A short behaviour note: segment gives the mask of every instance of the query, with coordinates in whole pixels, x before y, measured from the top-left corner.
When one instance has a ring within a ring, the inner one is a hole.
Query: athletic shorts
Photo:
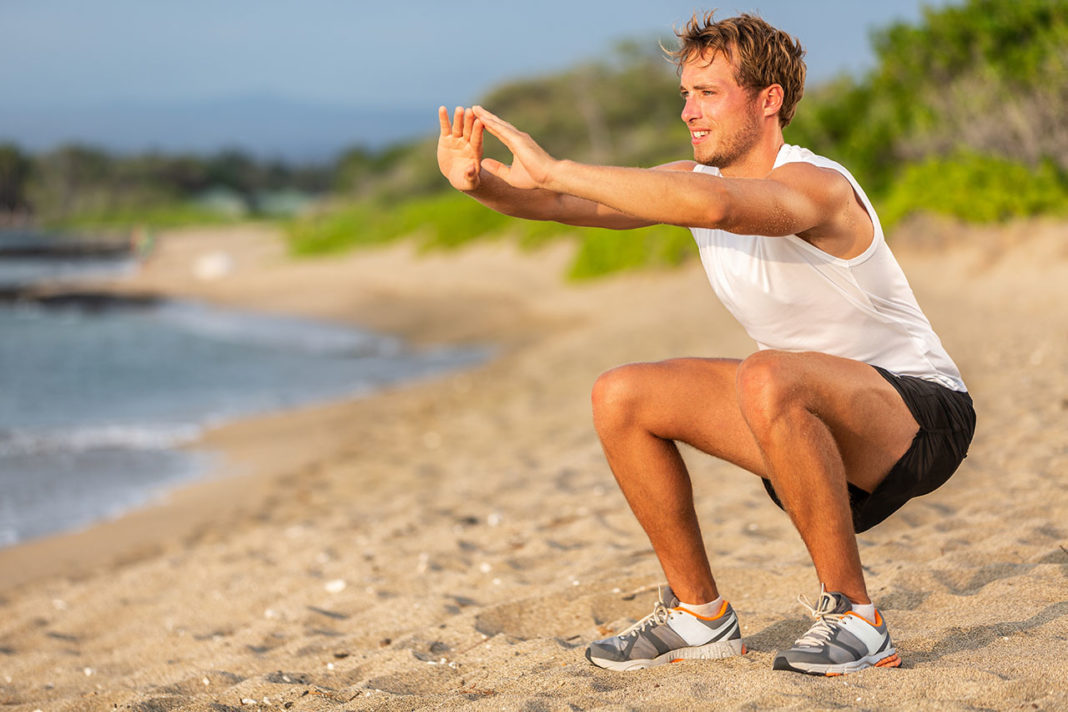
[[[896,375],[877,366],[873,366],[899,393],[919,425],[919,429],[910,447],[871,494],[847,482],[855,532],[867,530],[884,520],[912,498],[929,493],[944,484],[956,470],[965,457],[975,429],[976,418],[971,398],[967,392],[954,391],[939,384],[914,377]],[[782,508],[772,485],[766,478],[762,481],[771,499]]]

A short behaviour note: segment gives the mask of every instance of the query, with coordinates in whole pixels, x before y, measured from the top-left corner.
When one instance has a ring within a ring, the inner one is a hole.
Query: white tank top
[[[961,392],[966,390],[958,370],[922,312],[901,269],[887,245],[877,215],[859,184],[843,166],[801,147],[784,144],[776,157],[775,168],[790,162],[805,162],[840,172],[848,180],[874,223],[873,242],[863,254],[848,260],[832,256],[795,235],[780,237],[741,235],[715,229],[691,228],[708,278],[718,297],[762,349],[823,352],[879,366],[895,374],[919,377]],[[719,169],[698,164],[693,170],[719,176]]]

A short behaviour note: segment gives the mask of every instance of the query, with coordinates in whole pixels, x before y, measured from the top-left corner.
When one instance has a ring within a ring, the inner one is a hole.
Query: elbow
[[[714,229],[726,229],[730,222],[730,214],[725,205],[720,202],[712,206],[706,206],[703,217],[704,223],[701,227],[706,227]]]
[[[715,229],[728,229],[735,217],[735,212],[732,208],[731,195],[724,181],[718,180],[706,186],[693,206],[694,208],[691,214],[692,220],[688,226]]]
[[[727,202],[721,199],[705,200],[701,205],[695,207],[693,218],[688,226],[715,229],[728,229],[733,215]]]

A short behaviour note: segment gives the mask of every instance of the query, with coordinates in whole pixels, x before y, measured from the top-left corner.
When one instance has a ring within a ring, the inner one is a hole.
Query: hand
[[[472,191],[479,188],[483,137],[483,126],[472,111],[456,107],[454,121],[450,124],[448,112],[445,106],[441,106],[438,111],[441,128],[437,149],[437,157],[440,171],[455,189],[463,191]]]
[[[485,129],[500,140],[511,152],[513,156],[512,166],[508,166],[492,159],[482,159],[482,168],[516,188],[523,189],[546,187],[550,179],[552,168],[556,161],[529,136],[480,106],[474,106],[473,112]]]

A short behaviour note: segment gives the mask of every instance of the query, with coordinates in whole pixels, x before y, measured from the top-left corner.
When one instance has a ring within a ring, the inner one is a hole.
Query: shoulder
[[[852,184],[846,174],[830,161],[823,165],[806,161],[795,161],[781,164],[774,168],[767,178],[805,195],[816,202],[826,205],[852,201],[854,192]]]

